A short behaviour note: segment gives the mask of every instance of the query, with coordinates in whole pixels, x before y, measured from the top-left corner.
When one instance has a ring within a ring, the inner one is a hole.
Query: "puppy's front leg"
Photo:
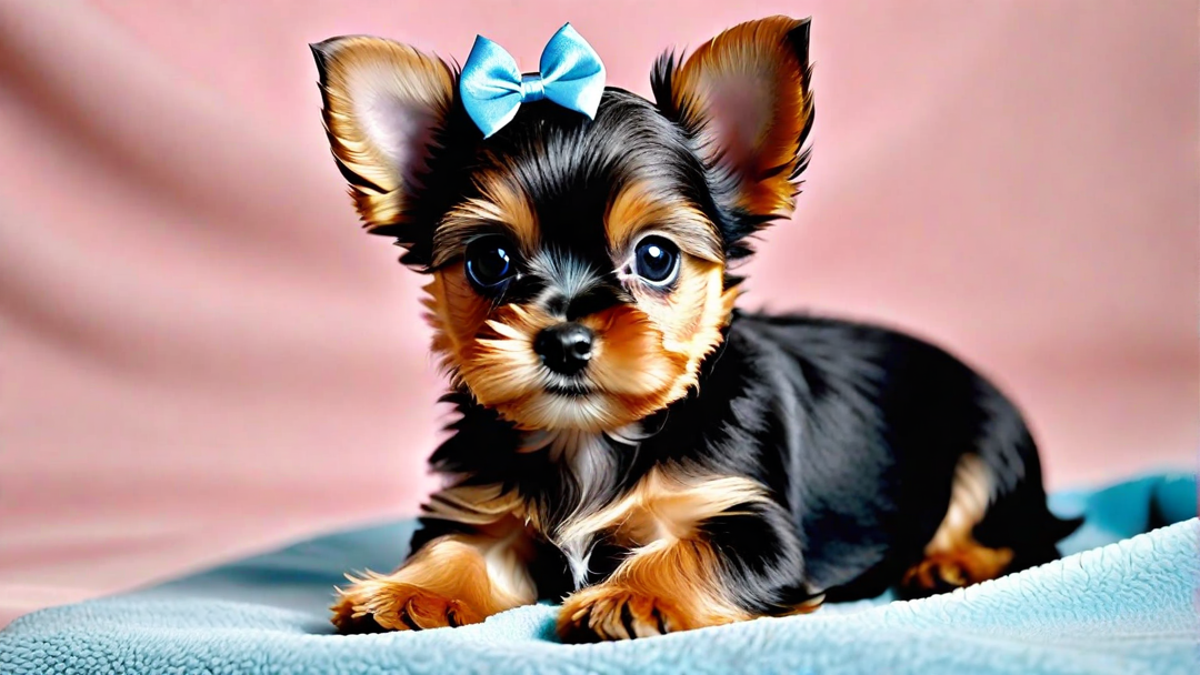
[[[765,617],[814,611],[822,599],[808,592],[803,582],[803,562],[797,535],[785,510],[763,494],[760,486],[743,477],[722,477],[686,482],[664,480],[662,474],[652,474],[625,503],[606,516],[619,524],[609,531],[634,543],[627,557],[604,582],[581,590],[568,597],[558,619],[558,633],[565,642],[581,642],[638,638]]]
[[[361,577],[348,577],[353,584],[338,591],[339,596],[333,607],[333,622],[341,633],[376,632],[390,630],[417,630],[477,623],[494,614],[536,601],[536,588],[527,567],[534,553],[534,544],[522,520],[512,515],[505,515],[491,522],[471,525],[445,520],[430,520],[420,535],[423,541],[403,565],[390,574],[368,573]]]

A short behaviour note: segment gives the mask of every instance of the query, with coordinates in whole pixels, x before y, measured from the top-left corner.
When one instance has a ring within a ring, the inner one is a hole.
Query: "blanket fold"
[[[414,633],[353,636],[333,636],[325,608],[344,570],[391,568],[402,558],[412,522],[392,523],[329,535],[126,595],[45,610],[20,618],[0,634],[0,674],[17,675],[56,673],[312,673],[555,672],[832,673],[1104,673],[1169,675],[1200,672],[1200,621],[1196,605],[1200,563],[1200,521],[1196,517],[1196,477],[1164,474],[1124,482],[1098,491],[1055,493],[1050,506],[1062,516],[1085,514],[1087,523],[1063,545],[1063,560],[950,594],[911,602],[889,602],[889,598],[826,607],[810,615],[746,623],[620,643],[574,646],[559,645],[552,636],[556,607],[544,604],[503,613],[479,625]]]

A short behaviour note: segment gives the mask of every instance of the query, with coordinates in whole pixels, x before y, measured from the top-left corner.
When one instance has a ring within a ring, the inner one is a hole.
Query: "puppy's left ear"
[[[454,103],[455,76],[447,63],[404,44],[369,36],[346,36],[310,45],[319,71],[319,84],[323,100],[323,116],[332,152],[343,175],[347,180],[357,209],[369,231],[398,235],[402,244],[411,249],[415,233],[404,232],[412,219],[412,204],[419,198],[428,178],[430,159],[438,148],[439,132],[443,129]]]
[[[695,138],[702,158],[712,167],[714,184],[719,201],[749,222],[760,224],[772,218],[790,216],[798,190],[797,179],[807,165],[808,153],[803,147],[813,121],[809,57],[809,21],[778,16],[736,25],[706,43],[684,61],[670,52],[659,59],[652,74],[652,85],[658,108]]]

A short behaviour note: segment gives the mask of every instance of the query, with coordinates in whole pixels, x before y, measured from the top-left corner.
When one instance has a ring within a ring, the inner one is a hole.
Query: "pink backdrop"
[[[432,406],[439,388],[425,352],[426,330],[417,320],[417,278],[394,263],[398,250],[359,231],[320,127],[315,73],[306,43],[360,31],[393,37],[463,60],[476,32],[485,32],[530,65],[553,30],[569,19],[603,55],[614,83],[646,94],[649,64],[668,44],[695,45],[727,25],[773,13],[813,17],[816,101],[815,156],[797,218],[774,229],[753,268],[747,306],[806,307],[892,322],[939,340],[995,375],[1026,409],[1042,446],[1051,486],[1091,483],[1141,470],[1192,465],[1198,445],[1197,256],[1197,2],[727,2],[720,0],[501,3],[398,0],[218,3],[197,0],[58,2],[0,0],[0,622],[28,609],[109,592],[345,523],[410,513],[429,484],[422,464],[438,432]]]

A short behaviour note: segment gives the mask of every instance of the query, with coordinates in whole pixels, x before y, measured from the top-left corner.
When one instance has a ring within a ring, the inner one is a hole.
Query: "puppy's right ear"
[[[454,103],[455,75],[446,63],[406,45],[375,37],[345,36],[310,45],[318,68],[325,126],[336,163],[349,184],[354,203],[368,231],[388,235],[410,223],[412,202],[421,188],[438,135]]]

